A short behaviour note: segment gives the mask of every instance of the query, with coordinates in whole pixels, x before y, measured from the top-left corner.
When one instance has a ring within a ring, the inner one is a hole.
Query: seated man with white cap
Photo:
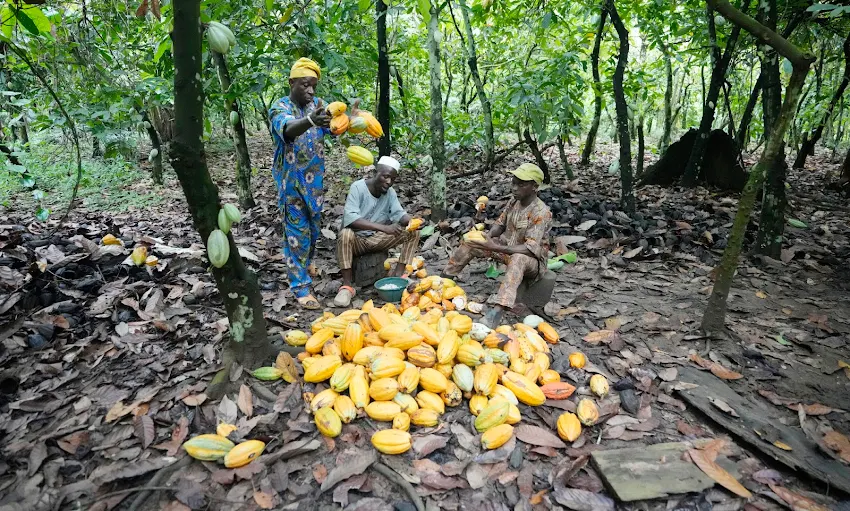
[[[390,248],[402,245],[400,258],[391,275],[402,276],[406,265],[411,263],[420,238],[418,231],[409,232],[404,229],[412,218],[400,204],[396,193],[392,186],[397,178],[400,165],[398,161],[388,156],[382,156],[375,167],[376,171],[372,178],[358,180],[351,185],[345,204],[342,222],[342,228],[337,239],[337,257],[343,280],[343,284],[334,300],[334,304],[339,307],[348,307],[355,294],[352,284],[353,280],[353,258],[362,254],[386,251]]]

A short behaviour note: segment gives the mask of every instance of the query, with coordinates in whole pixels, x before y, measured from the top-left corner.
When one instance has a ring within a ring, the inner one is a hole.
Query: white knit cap
[[[378,165],[385,165],[392,168],[397,171],[400,169],[400,163],[395,159],[389,156],[383,156],[378,160]]]

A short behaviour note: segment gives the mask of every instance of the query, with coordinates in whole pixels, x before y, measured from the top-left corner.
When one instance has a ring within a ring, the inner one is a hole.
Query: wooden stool
[[[517,290],[517,294],[516,303],[521,303],[530,308],[537,307],[542,307],[549,302],[553,294],[556,281],[556,275],[552,270],[547,270],[538,278],[533,280],[529,278],[524,279]]]

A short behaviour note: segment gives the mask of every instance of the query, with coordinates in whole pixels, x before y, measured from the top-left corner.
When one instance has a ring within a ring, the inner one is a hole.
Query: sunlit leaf
[[[44,222],[48,219],[50,213],[49,209],[43,207],[39,207],[36,211],[35,215],[37,220]]]

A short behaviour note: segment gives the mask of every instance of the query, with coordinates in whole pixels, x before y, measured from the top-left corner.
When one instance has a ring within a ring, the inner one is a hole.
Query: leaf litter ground
[[[740,266],[729,301],[729,340],[702,338],[696,331],[735,210],[735,198],[700,190],[645,188],[638,190],[638,214],[630,216],[617,209],[618,183],[606,170],[617,148],[601,146],[598,165],[576,169],[577,179],[568,183],[555,168],[556,187],[541,194],[556,214],[552,237],[558,254],[574,249],[580,258],[558,272],[555,294],[544,310],[563,338],[553,351],[553,367],[579,388],[574,399],[521,408],[524,420],[514,439],[495,451],[482,452],[467,409],[449,409],[438,427],[414,431],[414,450],[400,457],[376,456],[368,441],[376,425],[364,419],[345,426],[333,441],[319,436],[302,401],[302,386],[249,381],[240,367],[232,374],[239,390],[214,403],[203,392],[219,364],[228,324],[173,175],[162,191],[164,202],[118,214],[78,206],[53,238],[39,242],[48,229],[32,222],[30,210],[4,210],[0,228],[0,334],[3,372],[0,376],[0,424],[4,437],[0,467],[0,509],[136,509],[309,509],[413,509],[399,482],[409,483],[426,504],[444,509],[614,509],[614,499],[589,456],[596,451],[655,444],[725,438],[722,454],[733,462],[741,483],[731,482],[724,468],[712,475],[720,484],[692,496],[677,495],[640,503],[618,504],[626,509],[744,509],[745,501],[734,494],[754,493],[747,509],[777,509],[777,505],[828,507],[845,497],[778,464],[767,465],[749,445],[730,439],[719,425],[685,405],[676,392],[689,387],[677,378],[685,366],[709,371],[739,393],[769,402],[783,414],[782,423],[802,429],[828,458],[850,463],[846,393],[850,383],[849,228],[846,200],[825,189],[824,174],[837,166],[823,158],[811,160],[810,170],[792,172],[789,216],[807,223],[805,230],[788,226],[781,259],[749,258]],[[250,143],[260,174],[255,180],[256,207],[234,231],[241,252],[259,274],[271,334],[307,327],[313,316],[292,306],[280,253],[280,218],[268,170],[272,152],[265,139]],[[428,271],[439,272],[458,238],[472,224],[473,202],[478,195],[489,195],[488,221],[510,196],[506,179],[475,176],[450,183],[451,216],[422,245]],[[186,459],[179,445],[190,436],[211,432],[222,420],[238,425],[235,437],[264,439],[268,445],[261,459],[239,469]],[[585,378],[595,371],[607,375],[617,389],[600,404],[600,421],[569,446],[554,436],[557,417],[588,391]],[[331,152],[325,229],[337,231],[347,185],[360,177],[336,150]],[[324,235],[318,245],[316,292],[327,305],[338,288],[332,236]],[[412,213],[426,213],[424,177],[403,172],[398,195]],[[472,265],[463,285],[474,299],[485,303],[499,283],[485,277],[487,262]],[[235,202],[231,155],[214,153],[209,156],[224,198]],[[161,262],[153,269],[122,264],[137,243],[146,243]],[[566,356],[578,349],[589,355],[587,372],[570,369]],[[717,472],[716,453],[699,452],[699,465]],[[109,232],[122,239],[125,247],[101,247],[98,240]],[[449,173],[467,171],[471,156],[454,163]],[[718,398],[711,403],[730,416],[738,412]],[[508,157],[500,171],[516,165],[518,157]],[[144,191],[152,186],[145,181],[131,186]],[[144,487],[171,488],[146,494]]]

